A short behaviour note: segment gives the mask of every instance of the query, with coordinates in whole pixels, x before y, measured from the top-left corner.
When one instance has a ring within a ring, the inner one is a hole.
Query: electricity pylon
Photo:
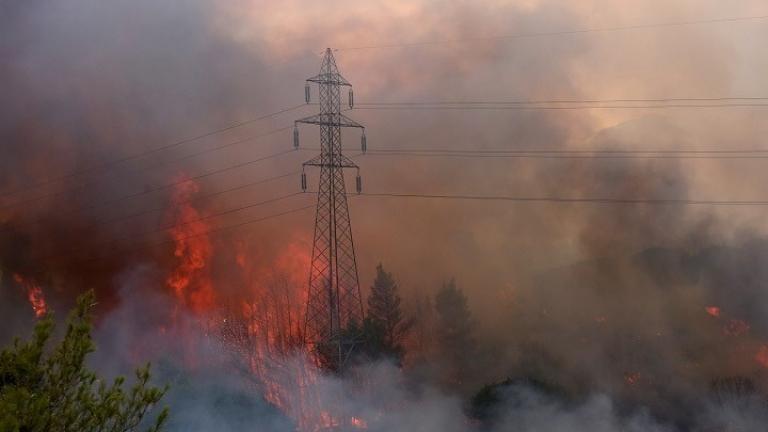
[[[308,166],[320,167],[320,173],[308,294],[305,328],[305,337],[308,344],[314,350],[323,366],[334,371],[342,371],[355,346],[363,316],[363,309],[350,221],[344,175],[344,168],[352,168],[357,171],[356,184],[358,193],[361,187],[359,168],[352,160],[342,154],[341,128],[360,128],[363,132],[361,141],[364,152],[366,145],[364,127],[341,113],[341,87],[349,87],[349,106],[353,106],[353,95],[350,83],[340,75],[330,47],[325,53],[319,74],[306,80],[305,97],[308,104],[310,97],[309,83],[316,83],[319,88],[319,101],[320,113],[296,121],[296,123],[320,125],[321,154],[302,164],[301,186],[306,191],[307,182],[304,168]],[[294,126],[294,146],[298,148],[298,128]]]

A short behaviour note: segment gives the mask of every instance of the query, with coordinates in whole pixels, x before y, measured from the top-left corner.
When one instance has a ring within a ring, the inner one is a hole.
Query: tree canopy
[[[95,350],[91,335],[92,307],[94,303],[94,294],[90,291],[79,298],[77,305],[68,318],[66,331],[62,340],[53,346],[49,346],[55,325],[53,318],[49,313],[36,323],[31,340],[23,342],[17,338],[13,344],[0,352],[0,432],[64,432],[68,431],[87,432],[134,432],[143,427],[148,432],[160,431],[168,415],[167,408],[163,409],[151,421],[147,416],[165,394],[167,388],[158,388],[148,385],[151,377],[149,364],[136,370],[136,380],[132,387],[124,389],[125,379],[118,376],[109,384],[85,367],[86,356]]]
[[[383,265],[379,264],[376,270],[377,272],[367,301],[368,307],[368,315],[363,327],[367,336],[367,343],[371,346],[369,350],[373,352],[378,352],[382,355],[395,357],[398,361],[402,361],[404,339],[412,326],[412,321],[404,318],[401,306],[401,299],[398,292],[398,286],[392,274],[384,270]]]
[[[448,369],[446,372],[448,381],[461,381],[461,377],[467,375],[471,368],[476,346],[473,333],[474,323],[467,302],[467,298],[461,289],[457,287],[455,281],[451,280],[443,285],[435,297],[435,309],[437,313],[437,320],[436,333],[438,345],[445,365]]]

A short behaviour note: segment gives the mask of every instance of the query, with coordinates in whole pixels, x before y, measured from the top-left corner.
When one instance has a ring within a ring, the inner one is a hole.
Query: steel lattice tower
[[[359,167],[342,153],[341,127],[359,128],[363,130],[362,146],[365,151],[365,135],[363,126],[341,113],[341,87],[350,87],[349,98],[350,109],[353,103],[351,84],[340,75],[330,47],[325,53],[319,74],[307,80],[305,92],[309,103],[309,83],[316,83],[319,88],[319,101],[320,113],[297,121],[296,123],[320,125],[321,154],[302,164],[302,189],[306,190],[307,183],[304,168],[308,166],[320,167],[320,171],[313,244],[306,313],[305,336],[308,345],[312,347],[325,367],[337,371],[342,370],[354,347],[358,329],[363,320],[363,309],[351,228],[344,174],[345,167],[357,169],[356,185],[359,193],[360,187]],[[298,148],[298,128],[294,127],[294,145]]]

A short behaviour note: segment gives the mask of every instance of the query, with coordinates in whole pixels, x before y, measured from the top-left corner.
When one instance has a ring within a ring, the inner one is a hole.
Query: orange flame
[[[245,353],[251,370],[263,384],[265,398],[283,411],[296,422],[300,431],[313,431],[340,425],[327,411],[321,410],[319,401],[312,391],[318,380],[319,372],[311,361],[297,361],[290,358],[304,349],[302,337],[304,309],[306,300],[306,280],[309,270],[309,248],[300,241],[292,241],[275,257],[264,257],[261,250],[246,242],[238,242],[234,260],[246,283],[235,308],[229,308],[229,314],[235,313],[228,324],[232,329],[238,320],[243,334],[234,337],[246,346]]]
[[[707,306],[709,307],[705,307],[706,312],[711,316],[716,318],[721,316],[721,310],[719,307],[715,306]]]
[[[306,299],[306,285],[310,263],[309,246],[306,241],[299,239],[289,242],[277,256],[265,256],[260,244],[241,241],[235,244],[233,262],[238,277],[226,279],[242,285],[236,289],[216,289],[211,273],[213,250],[211,240],[204,234],[210,229],[202,216],[203,212],[191,205],[190,200],[199,190],[198,185],[183,178],[172,193],[174,227],[169,231],[174,244],[175,267],[166,279],[167,286],[181,305],[196,313],[199,320],[205,321],[206,333],[219,338],[238,359],[257,377],[266,400],[282,410],[295,421],[300,432],[317,431],[340,427],[367,428],[367,423],[359,418],[336,413],[316,390],[321,381],[321,374],[303,344],[302,334]],[[176,322],[170,331],[179,332],[187,343],[184,322]],[[197,364],[193,350],[189,350],[188,366]]]
[[[189,199],[200,189],[196,183],[189,181],[184,181],[182,176],[182,181],[177,183],[172,195],[172,202],[176,204],[173,215],[175,224],[170,230],[170,234],[175,244],[174,254],[179,260],[177,267],[167,279],[167,284],[179,300],[193,311],[199,313],[210,309],[214,304],[214,291],[207,270],[212,254],[212,249],[209,237],[203,233],[208,231],[208,226],[202,219],[199,211],[190,204]]]
[[[36,318],[42,318],[47,312],[48,308],[41,287],[32,280],[23,278],[20,274],[14,274],[13,276],[15,281],[23,287],[26,291],[28,300],[35,314]]]
[[[764,368],[768,368],[768,344],[763,344],[758,350],[754,358],[757,363]]]
[[[355,417],[351,417],[351,425],[357,428],[362,429],[367,429],[367,422],[360,418]]]

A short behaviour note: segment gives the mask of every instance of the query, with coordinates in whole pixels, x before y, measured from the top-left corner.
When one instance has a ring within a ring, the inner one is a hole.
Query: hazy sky
[[[492,39],[498,36],[762,15],[761,1],[502,1],[339,1],[328,3],[289,1],[98,2],[83,0],[75,2],[34,1],[6,7],[3,75],[10,91],[3,131],[10,154],[7,184],[28,185],[16,172],[57,171],[129,154],[301,103],[303,79],[316,73],[323,47],[334,47],[341,72],[354,84],[357,102],[464,100],[583,99],[755,96],[768,95],[765,73],[768,55],[761,45],[768,31],[764,20],[510,39]],[[452,275],[468,286],[491,285],[482,289],[501,289],[516,278],[596,254],[585,249],[582,237],[596,211],[611,220],[612,208],[571,205],[417,201],[365,197],[352,200],[351,208],[363,284],[367,285],[378,260],[390,266],[408,289],[432,287]],[[720,149],[760,147],[767,128],[761,108],[728,109],[527,111],[352,111],[350,115],[367,126],[369,148],[533,149],[588,148],[633,149],[686,148]],[[359,159],[366,191],[496,195],[627,196],[717,199],[761,199],[762,160],[709,161],[705,160],[564,160],[419,158],[372,156]],[[181,171],[191,175],[290,147],[288,131],[160,169],[145,171],[114,181],[117,190],[146,187],[165,183]],[[259,249],[272,250],[289,241],[308,245],[313,217],[308,211],[242,231]],[[294,170],[313,153],[304,152],[202,180],[203,190],[212,190]],[[314,110],[310,107],[173,149],[168,159],[284,126]],[[724,216],[728,223],[717,225],[721,235],[744,229],[763,229],[761,209],[691,208],[685,214]],[[298,179],[288,178],[221,197],[209,204],[211,212],[298,189]],[[347,48],[463,39],[461,43],[351,50]],[[630,254],[647,246],[619,239],[608,242]],[[302,129],[302,144],[316,148],[316,130]],[[662,243],[681,233],[671,230],[643,240]],[[356,132],[344,136],[351,152],[358,148]],[[647,208],[642,220],[665,217]],[[244,212],[226,220],[253,217],[254,212]],[[639,189],[636,177],[653,183]]]
[[[346,114],[365,125],[369,149],[698,150],[766,149],[767,107],[652,109],[415,111],[361,109],[366,102],[394,102],[768,97],[768,18],[629,29],[640,26],[768,15],[766,1],[676,0],[367,1],[30,0],[0,4],[0,191],[0,207],[0,261],[7,270],[36,277],[53,296],[95,286],[104,304],[114,305],[118,288],[142,262],[161,275],[176,264],[171,243],[155,243],[119,252],[138,239],[169,240],[159,228],[173,222],[173,212],[166,211],[174,179],[197,176],[201,196],[239,188],[193,204],[201,215],[210,215],[299,191],[299,168],[318,145],[318,129],[301,127],[302,150],[232,170],[228,167],[291,148],[292,121],[316,111],[314,104],[96,171],[92,167],[303,103],[304,80],[318,72],[323,49],[333,47],[340,72],[354,85],[357,108]],[[721,304],[724,317],[753,322],[748,347],[768,340],[768,316],[763,258],[768,259],[766,206],[625,205],[423,200],[361,196],[349,201],[362,287],[367,288],[379,261],[395,274],[407,299],[428,295],[453,276],[466,292],[484,338],[505,342],[492,378],[502,377],[527,352],[517,344],[536,337],[569,378],[601,374],[621,380],[623,364],[640,364],[661,382],[672,376],[695,377],[727,366],[736,372],[753,363],[751,354],[732,362],[727,349],[688,369],[689,342],[701,353],[722,345],[720,326],[706,315],[705,306]],[[368,155],[357,158],[366,192],[644,199],[767,200],[768,159],[466,158]],[[219,290],[236,284],[232,269],[242,252],[255,268],[286,270],[300,285],[310,250],[314,215],[306,210],[212,236],[211,276]],[[307,194],[209,219],[211,230],[314,203],[314,196]],[[350,156],[359,152],[358,130],[343,134]],[[502,36],[586,30],[604,31],[510,38]],[[148,213],[119,223],[97,223],[138,212]],[[85,169],[88,174],[50,182],[45,180]],[[101,260],[72,263],[71,259],[85,252]],[[0,312],[22,310],[2,299]],[[256,186],[239,186],[279,175],[287,175]],[[600,338],[601,343],[583,343],[585,333]],[[310,190],[319,173],[309,170]],[[636,356],[664,352],[663,359]],[[597,319],[614,325],[595,329]]]

